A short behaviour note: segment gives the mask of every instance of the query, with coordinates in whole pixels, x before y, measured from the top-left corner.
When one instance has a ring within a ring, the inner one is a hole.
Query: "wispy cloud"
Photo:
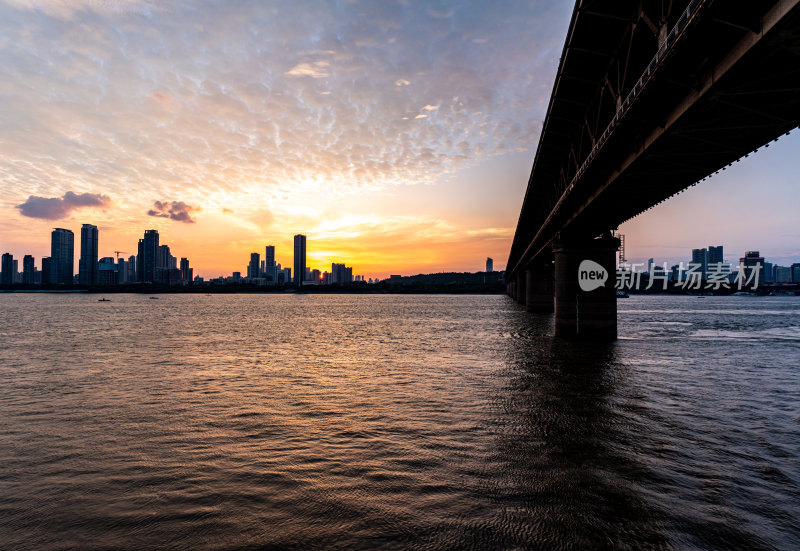
[[[61,197],[53,197],[49,198],[31,195],[25,202],[15,206],[23,216],[51,220],[57,220],[67,217],[73,210],[84,207],[109,207],[112,203],[110,197],[102,194],[83,193],[79,194],[69,191]]]
[[[301,63],[293,67],[293,68],[286,72],[286,75],[291,76],[306,76],[314,78],[324,78],[329,76],[330,74],[328,70],[329,64],[327,61],[315,61],[317,62]]]
[[[440,175],[483,160],[447,146],[462,141],[490,143],[489,151],[512,150],[534,144],[557,56],[543,55],[563,40],[541,16],[542,6],[524,10],[474,4],[454,11],[445,5],[372,3],[317,6],[311,14],[301,5],[246,1],[222,5],[177,2],[158,10],[152,2],[0,2],[0,49],[5,75],[0,87],[3,111],[0,115],[0,180],[13,189],[62,187],[70,181],[127,195],[124,205],[141,204],[147,196],[180,194],[189,186],[204,198],[220,191],[236,193],[251,181],[273,191],[310,189],[306,183],[318,178],[337,182],[336,193],[361,193],[362,189],[431,182]],[[436,109],[437,125],[410,125],[404,121]],[[463,40],[463,36],[486,36],[503,55]]]
[[[91,190],[115,198],[113,217],[94,219],[99,224],[131,227],[161,219],[198,223],[170,225],[188,241],[212,224],[234,228],[249,240],[280,228],[303,229],[308,220],[294,214],[300,205],[324,212],[368,196],[378,198],[437,183],[446,176],[485,162],[490,156],[534,147],[570,14],[570,6],[551,0],[492,4],[470,1],[453,8],[449,1],[311,3],[250,0],[199,3],[194,1],[0,0],[0,106],[0,221],[35,211],[61,217],[64,190]],[[361,213],[385,218],[404,214],[362,205]],[[170,198],[157,207],[152,199]]]

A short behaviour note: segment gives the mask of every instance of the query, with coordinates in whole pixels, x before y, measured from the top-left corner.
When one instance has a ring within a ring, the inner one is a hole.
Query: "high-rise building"
[[[306,273],[306,235],[299,234],[294,236],[294,284],[298,287],[302,287],[304,277]]]
[[[193,279],[193,270],[190,266],[189,260],[183,256],[180,261],[181,280],[184,284],[188,284],[192,283]]]
[[[724,262],[723,261],[723,246],[708,246],[708,264],[720,263]]]
[[[60,228],[55,228],[51,234],[50,283],[56,284],[69,285],[73,285],[74,263],[74,235],[71,230]]]
[[[43,257],[41,266],[41,282],[43,285],[47,285],[51,283],[52,272],[51,271],[51,261],[50,257]]]
[[[127,264],[126,260],[123,258],[117,258],[117,280],[119,284],[127,283],[127,272],[128,274]]]
[[[11,285],[14,281],[14,270],[13,263],[14,265],[13,256],[9,253],[4,253],[1,260],[0,265],[0,284],[7,285]]]
[[[22,282],[26,284],[33,284],[35,281],[35,274],[34,257],[31,255],[25,255],[23,258],[23,278]]]
[[[706,279],[705,278],[707,272],[708,260],[708,253],[707,249],[704,248],[700,249],[692,249],[692,259],[691,263],[700,266],[695,270],[701,274],[702,279]]]
[[[792,283],[792,268],[788,267],[780,266],[775,266],[774,271],[775,278],[774,276],[775,283]]]
[[[118,284],[118,276],[117,267],[115,263],[115,259],[112,257],[103,257],[98,262],[98,272],[97,285],[104,286],[112,286]]]
[[[766,282],[774,282],[774,264],[769,262],[764,262],[764,269],[763,280],[766,284]]]
[[[491,257],[487,257],[486,262],[486,266],[485,271],[488,272],[493,272],[493,260]]]
[[[137,281],[136,272],[136,255],[131,255],[128,259],[126,265],[127,271],[126,282],[131,283]]]
[[[333,283],[343,284],[352,283],[353,281],[352,267],[348,267],[343,263],[332,263],[331,268],[331,273],[330,282]]]
[[[795,283],[800,283],[800,263],[794,263],[791,265],[792,273],[792,282]]]
[[[81,236],[79,266],[79,283],[82,285],[96,285],[98,282],[98,239],[99,235],[97,226],[89,224],[83,224],[81,228]]]
[[[740,266],[744,276],[748,280],[757,281],[761,284],[764,280],[764,258],[760,256],[759,251],[747,251],[744,257],[740,257]],[[775,268],[775,281],[778,282],[777,265]],[[756,270],[757,274],[752,273]]]
[[[247,278],[254,279],[259,277],[260,258],[260,254],[256,252],[252,252],[250,256],[250,261],[247,267]]]
[[[275,255],[275,247],[272,245],[267,245],[265,249],[265,271],[264,276],[269,284],[273,284],[277,282]]]
[[[158,251],[156,267],[158,269],[170,269],[170,261],[172,256],[168,245],[161,245],[158,247]]]
[[[139,253],[136,260],[137,277],[138,281],[153,283],[156,279],[156,273],[159,251],[159,235],[157,230],[146,230],[144,234],[144,238],[139,241]]]

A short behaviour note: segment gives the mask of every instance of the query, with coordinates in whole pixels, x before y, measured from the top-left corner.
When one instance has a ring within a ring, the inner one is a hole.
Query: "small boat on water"
[[[150,299],[154,299],[156,300],[160,298],[158,297],[152,296],[148,298]]]
[[[98,299],[99,302],[110,302],[110,299],[108,299],[104,297],[105,298]]]

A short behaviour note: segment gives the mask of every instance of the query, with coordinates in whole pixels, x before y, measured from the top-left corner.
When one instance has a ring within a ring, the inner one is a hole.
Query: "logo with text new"
[[[606,269],[598,263],[591,260],[583,260],[580,264],[578,270],[578,280],[580,288],[585,292],[592,291],[600,287],[603,287],[608,279],[608,273]]]

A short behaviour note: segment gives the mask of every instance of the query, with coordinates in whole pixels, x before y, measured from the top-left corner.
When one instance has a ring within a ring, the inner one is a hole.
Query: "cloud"
[[[193,207],[181,201],[154,201],[154,208],[147,211],[148,216],[168,218],[174,221],[189,223],[194,223],[195,221],[192,217],[192,213],[202,210],[197,207]]]
[[[16,206],[22,215],[27,217],[54,220],[65,218],[72,210],[84,207],[109,207],[112,203],[110,197],[102,194],[83,193],[79,194],[69,191],[62,197],[49,198],[31,195],[25,202]]]
[[[300,3],[251,1],[216,3],[134,1],[54,0],[0,0],[0,53],[5,78],[0,79],[0,193],[14,206],[32,193],[44,197],[60,196],[65,189],[92,189],[110,194],[121,207],[115,214],[135,220],[154,197],[175,197],[217,213],[223,204],[244,216],[264,206],[276,210],[275,197],[318,204],[339,197],[433,182],[500,152],[534,147],[572,8],[565,4],[548,2],[480,4],[453,11],[448,2],[413,3],[365,2],[320,3],[310,12]],[[471,42],[472,36],[488,40],[492,48]],[[155,216],[169,213],[154,207]]]
[[[271,227],[274,221],[274,216],[272,212],[268,209],[264,208],[265,209],[260,209],[252,213],[247,219],[255,225],[259,230],[263,231]]]
[[[285,73],[287,76],[308,76],[314,78],[324,78],[329,76],[327,69],[330,65],[329,62],[323,61],[315,61],[317,62],[303,63],[297,65]]]

